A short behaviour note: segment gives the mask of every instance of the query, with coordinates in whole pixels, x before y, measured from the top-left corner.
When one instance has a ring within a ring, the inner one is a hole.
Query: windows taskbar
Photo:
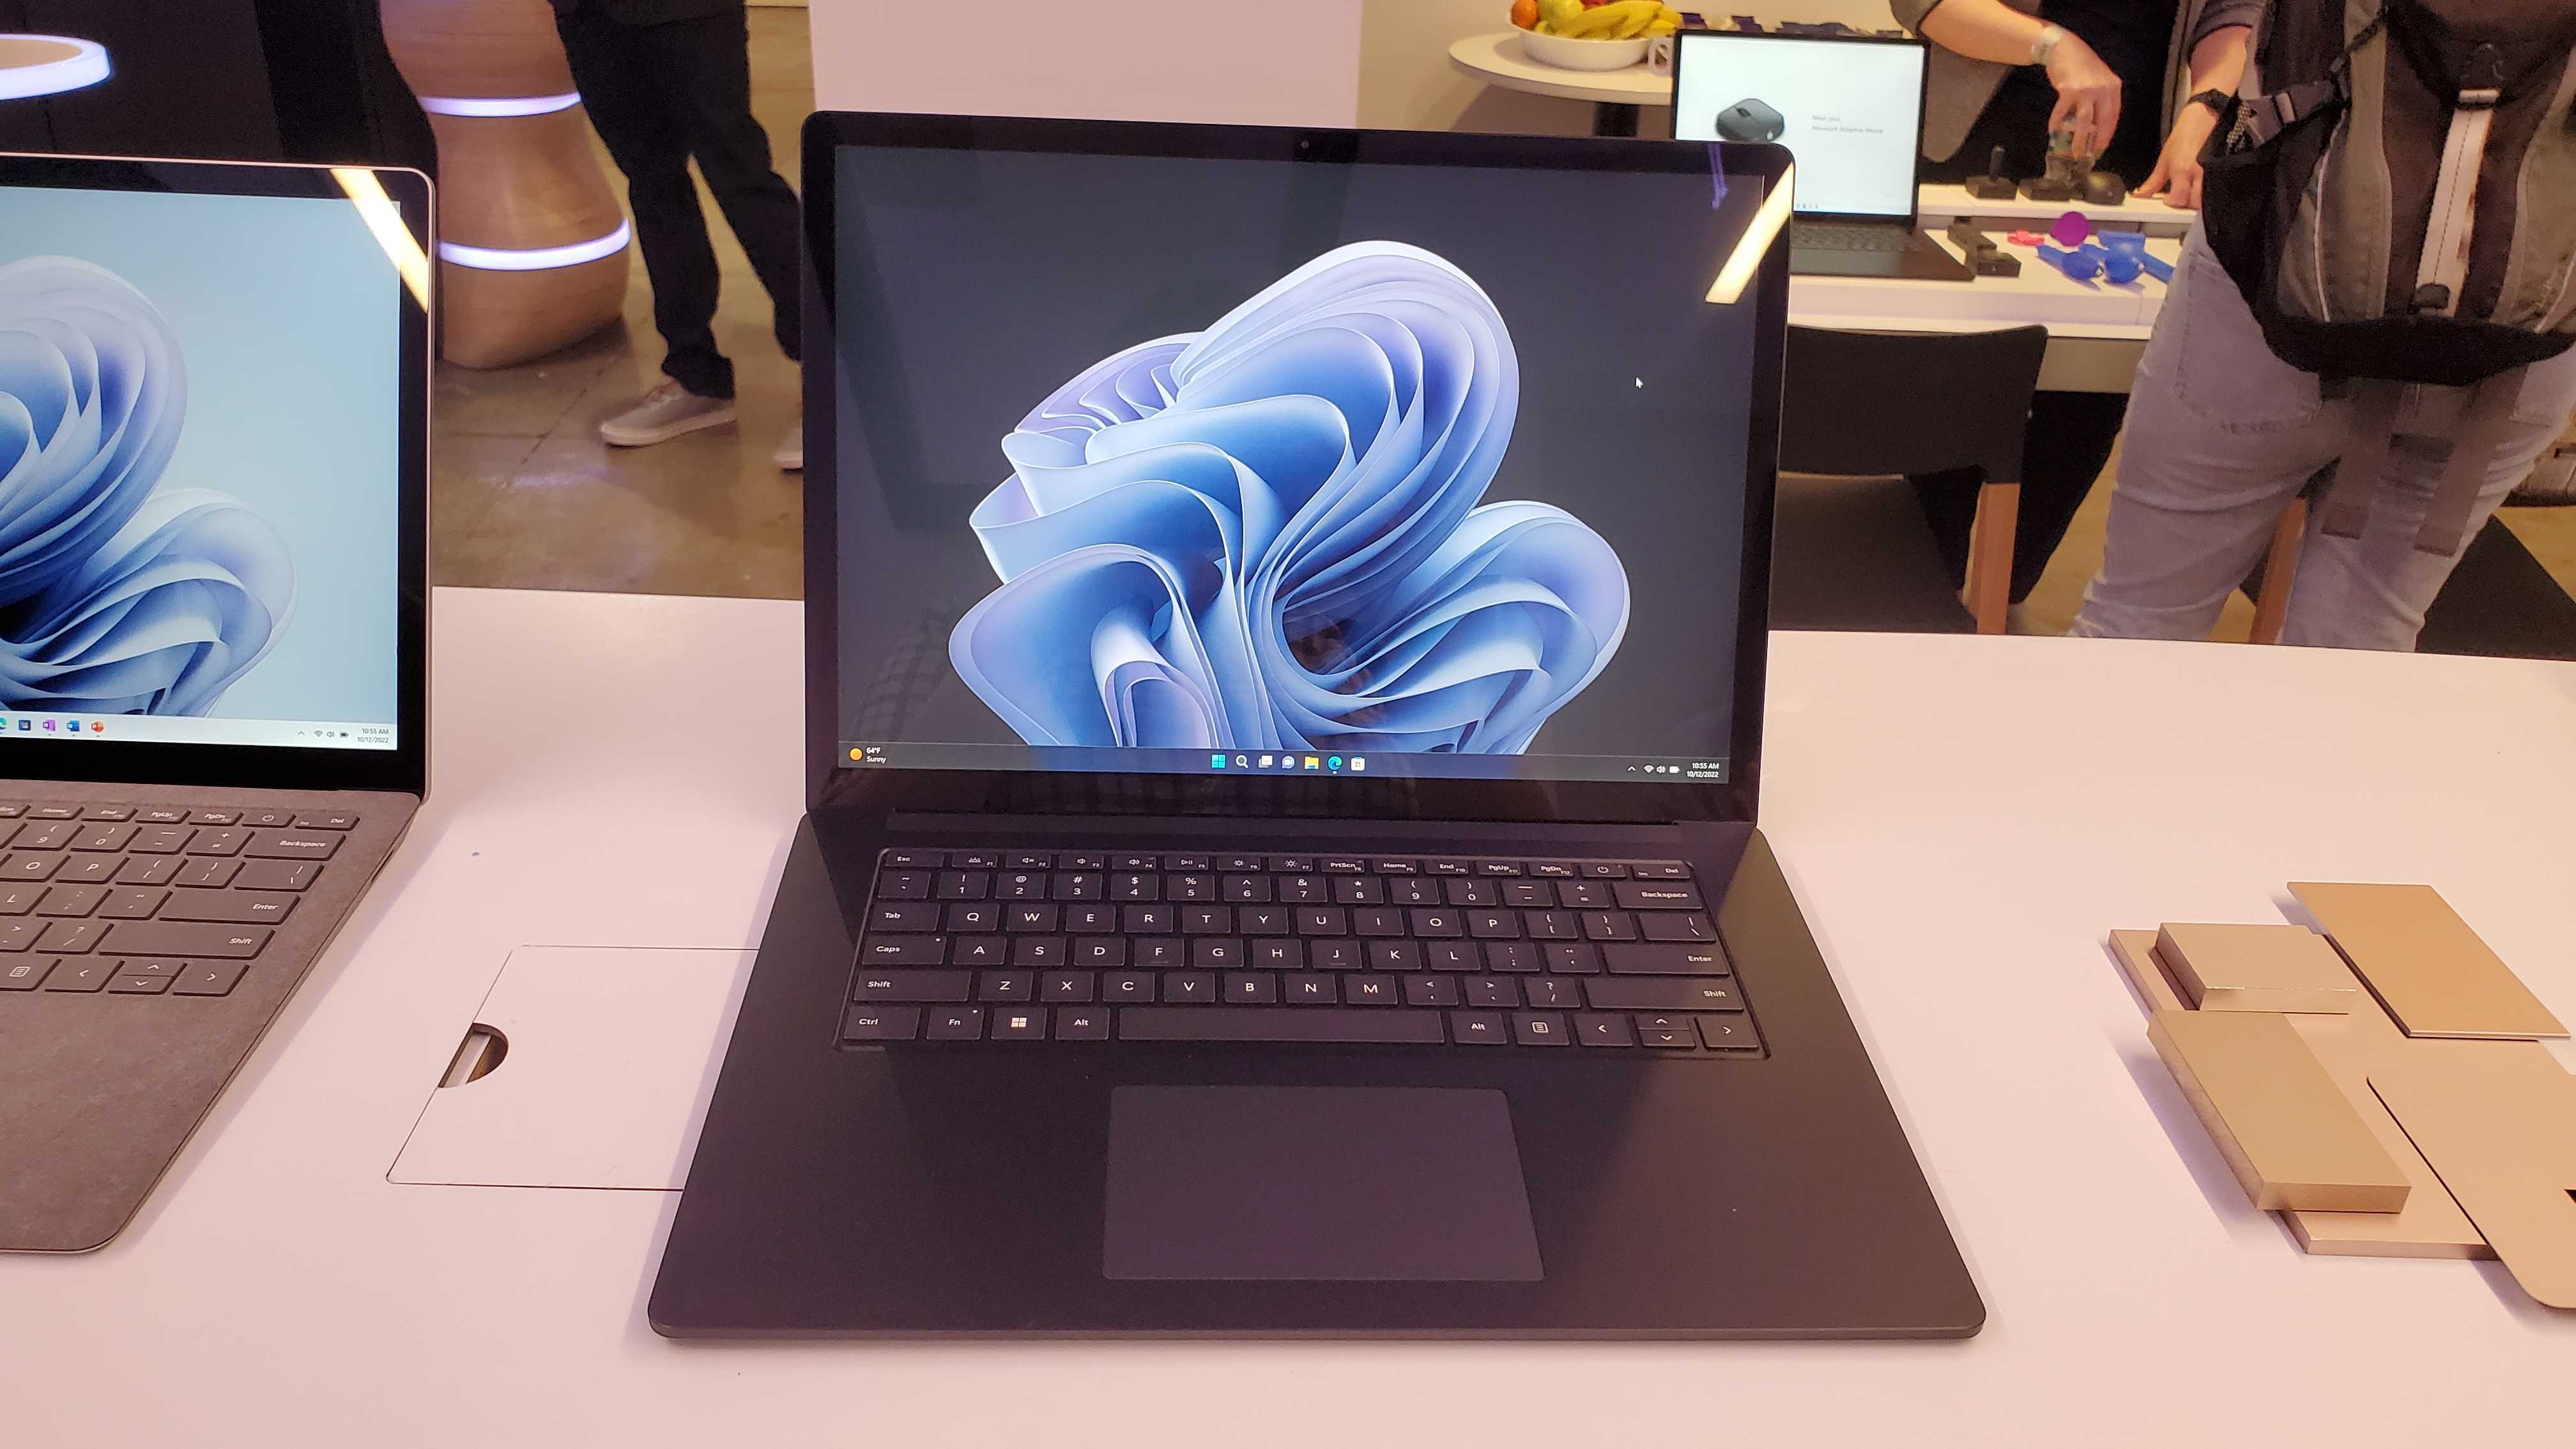
[[[1723,784],[1729,777],[1724,759],[1669,756],[1507,755],[1254,750],[1242,751],[1060,747],[1020,745],[843,741],[840,762],[843,768],[1072,772],[1375,778],[1442,778],[1559,781],[1649,781]]]

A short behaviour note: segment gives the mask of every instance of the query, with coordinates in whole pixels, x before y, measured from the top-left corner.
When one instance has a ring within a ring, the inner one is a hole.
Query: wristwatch
[[[2047,65],[2057,45],[2065,38],[2066,32],[2055,24],[2043,23],[2039,36],[2032,44],[2030,52],[2032,64],[2043,67]]]
[[[2228,104],[2233,98],[2232,93],[2216,88],[2211,88],[2194,93],[2186,98],[2185,105],[2200,104],[2206,106],[2213,116],[2224,116]]]

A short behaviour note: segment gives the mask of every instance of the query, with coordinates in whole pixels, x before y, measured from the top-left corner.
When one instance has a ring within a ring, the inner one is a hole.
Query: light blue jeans
[[[2262,555],[2280,515],[2311,476],[2342,453],[2350,427],[2350,404],[2322,400],[2318,377],[2283,364],[2268,348],[2248,307],[2195,226],[2137,372],[2126,415],[2102,565],[2071,632],[2089,637],[2206,638],[2227,599]],[[2360,538],[2323,535],[2312,509],[2281,636],[2284,643],[2412,651],[2427,608],[2457,561],[2412,546],[2447,456],[2446,444],[2466,396],[2463,390],[2411,386]],[[2494,444],[2467,536],[2473,536],[2561,431],[2576,403],[2576,350],[2528,369],[2508,427]]]

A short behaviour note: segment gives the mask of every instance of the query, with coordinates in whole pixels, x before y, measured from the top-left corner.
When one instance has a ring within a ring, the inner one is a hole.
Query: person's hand
[[[2050,54],[2045,73],[2059,95],[2048,124],[2052,138],[2062,128],[2072,126],[2074,154],[2094,158],[2107,148],[2115,132],[2121,108],[2121,80],[2082,39],[2071,32],[2064,32]]]
[[[2197,210],[2201,205],[2203,174],[2201,155],[2218,117],[2205,104],[2191,103],[2182,106],[2151,174],[2137,194],[2143,198],[2162,194],[2167,204],[2173,208]]]

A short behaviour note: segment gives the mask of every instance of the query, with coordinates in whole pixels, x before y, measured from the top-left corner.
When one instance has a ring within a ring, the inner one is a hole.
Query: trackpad
[[[1493,1089],[1134,1086],[1112,1090],[1103,1271],[1110,1279],[1532,1281],[1543,1275],[1506,1098]]]

